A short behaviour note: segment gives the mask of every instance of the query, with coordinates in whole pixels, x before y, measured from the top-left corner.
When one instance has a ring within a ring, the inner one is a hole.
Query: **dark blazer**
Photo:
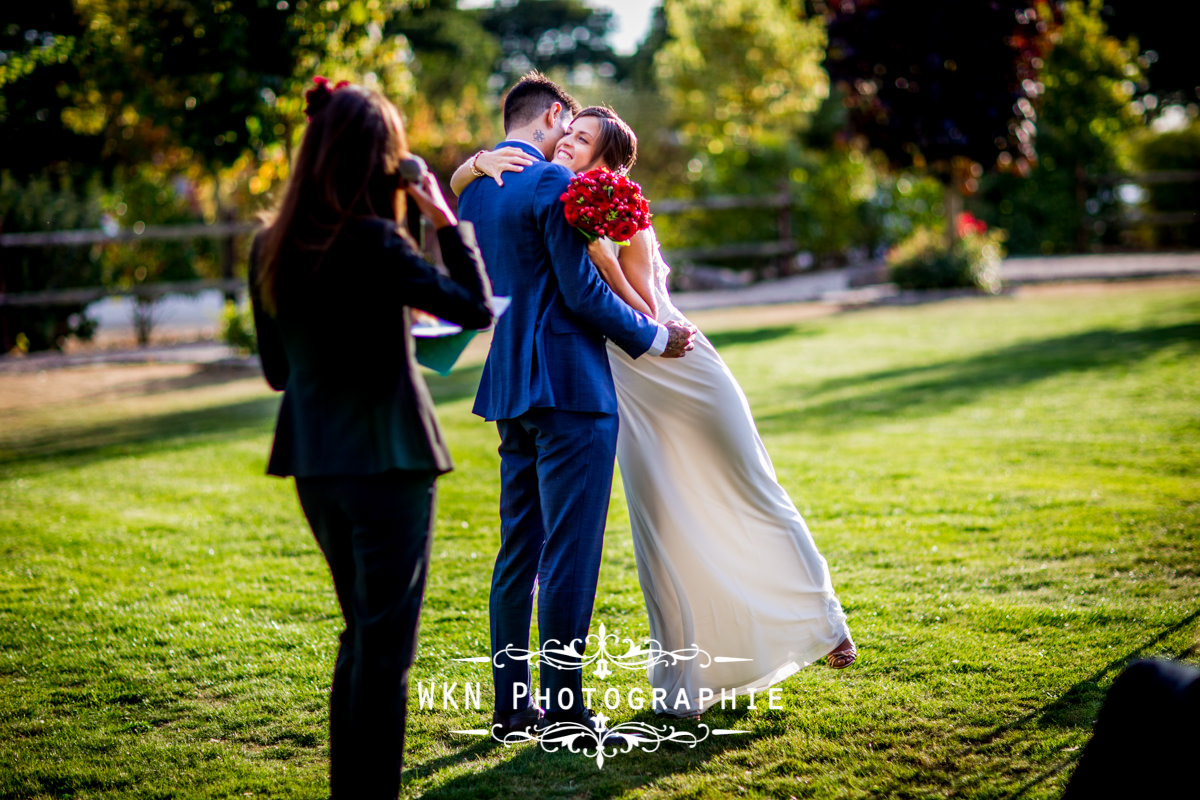
[[[519,173],[507,173],[503,188],[491,180],[475,180],[464,190],[459,203],[459,216],[474,223],[496,294],[512,296],[511,308],[498,320],[473,410],[488,420],[514,419],[532,408],[608,413],[618,411],[605,342],[607,336],[634,358],[648,350],[660,327],[619,299],[604,282],[587,257],[585,237],[567,223],[561,197],[573,174],[562,165],[549,163],[535,147],[523,141],[507,141],[497,145],[522,147],[536,162]]]
[[[494,321],[488,304],[492,290],[470,224],[443,228],[437,234],[449,278],[423,259],[390,221],[351,219],[319,263],[315,252],[286,251],[278,283],[278,316],[268,316],[254,290],[260,238],[256,238],[250,266],[251,295],[262,366],[269,385],[284,392],[267,473],[300,477],[373,474],[395,469],[448,472],[453,466],[435,416],[434,405],[415,359],[409,308],[418,308],[469,329],[485,328]]]

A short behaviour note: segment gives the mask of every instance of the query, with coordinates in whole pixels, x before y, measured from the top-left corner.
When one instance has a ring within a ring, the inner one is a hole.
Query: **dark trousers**
[[[1128,667],[1114,682],[1100,710],[1093,734],[1063,795],[1063,800],[1085,800],[1089,798],[1178,798],[1199,796],[1195,760],[1200,750],[1200,670],[1181,663],[1145,659]]]
[[[577,652],[583,652],[594,603],[601,561],[604,528],[612,485],[618,422],[616,415],[536,409],[516,419],[497,421],[501,439],[501,545],[494,569],[490,599],[491,642],[493,655],[509,647],[528,648],[535,587],[538,595],[538,618],[541,647],[575,644]],[[533,704],[529,663],[501,656],[493,659],[496,712],[508,714]],[[551,717],[581,713],[584,707],[581,669],[558,669],[543,661],[540,670],[542,693],[550,693],[545,708]],[[526,695],[514,702],[514,689],[519,685]]]
[[[415,656],[419,614],[425,586],[434,512],[436,473],[393,471],[369,476],[296,478],[297,489],[304,512],[329,564],[345,623],[334,670],[330,706],[331,795],[334,800],[394,800],[398,795],[403,761],[409,670]]]

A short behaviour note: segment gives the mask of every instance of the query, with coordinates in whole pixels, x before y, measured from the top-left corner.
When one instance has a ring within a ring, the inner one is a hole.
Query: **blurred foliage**
[[[791,196],[791,214],[763,209],[660,215],[655,222],[666,247],[772,241],[786,233],[819,264],[875,254],[954,215],[962,191],[974,212],[1009,231],[1014,253],[1061,252],[1117,241],[1115,228],[1096,233],[1095,222],[1122,209],[1115,193],[1093,177],[1126,169],[1193,169],[1197,159],[1195,127],[1177,134],[1151,135],[1145,124],[1169,102],[1197,102],[1188,29],[1159,6],[1153,15],[1125,0],[1046,0],[1029,9],[1026,0],[911,0],[666,0],[654,10],[648,36],[633,56],[618,55],[608,41],[614,16],[581,0],[499,0],[492,7],[461,9],[450,0],[43,0],[7,8],[0,29],[0,149],[5,182],[0,228],[6,231],[244,219],[265,208],[286,177],[291,154],[303,129],[303,92],[315,73],[377,87],[397,103],[406,121],[410,143],[444,180],[470,153],[499,141],[501,95],[526,69],[542,69],[585,103],[610,103],[639,133],[640,155],[634,174],[652,201],[727,195]],[[219,274],[229,262],[216,241],[0,251],[0,279],[11,291],[105,282],[120,286]],[[24,311],[31,346],[52,346],[88,323],[70,310],[50,309],[41,323]],[[1195,184],[1150,186],[1145,208],[1164,211],[1196,209]],[[1193,228],[1135,230],[1140,241],[1161,246],[1196,246]],[[728,266],[762,267],[744,259]]]
[[[481,26],[494,35],[499,45],[500,56],[494,67],[491,87],[498,93],[531,69],[565,75],[567,83],[590,83],[596,80],[610,80],[620,78],[625,61],[615,53],[607,38],[612,28],[612,13],[609,9],[593,8],[581,0],[497,0],[494,6],[479,11]]]
[[[41,176],[18,180],[6,169],[0,172],[0,218],[5,233],[98,227],[101,213],[97,199],[98,181],[79,192],[67,176]],[[22,292],[96,285],[100,282],[101,267],[95,253],[83,248],[24,247],[0,249],[0,292]],[[69,335],[88,340],[94,331],[95,323],[84,314],[85,306],[77,303],[46,307],[0,306],[0,353],[9,351],[21,343],[21,351],[40,350],[60,347]]]
[[[102,269],[103,285],[129,288],[139,284],[218,276],[215,239],[147,240],[92,246]],[[146,165],[141,169],[125,170],[110,190],[101,195],[102,204],[107,210],[104,225],[138,229],[149,221],[132,216],[134,209],[154,209],[153,223],[166,225],[194,222],[199,214],[199,199],[195,193],[195,183],[179,175],[172,182],[164,183],[158,170]]]
[[[972,162],[987,168],[999,162],[1033,158],[1033,111],[1029,101],[1036,76],[1039,34],[1047,23],[1028,8],[1026,0],[994,0],[986,3],[955,0],[913,0],[904,4],[882,0],[844,0],[829,15],[829,49],[824,63],[832,79],[845,89],[852,128],[896,165],[927,168],[946,182],[968,182],[973,176],[961,167]]]
[[[1088,249],[1095,233],[1111,241],[1115,233],[1110,229],[1094,230],[1092,221],[1116,212],[1118,202],[1110,187],[1094,185],[1087,178],[1130,168],[1127,141],[1130,134],[1144,124],[1133,99],[1140,73],[1134,45],[1107,35],[1098,0],[1086,3],[1074,0],[1061,5],[1053,18],[1044,4],[1040,14],[1055,21],[1042,38],[1044,53],[1039,78],[1043,88],[1035,102],[1038,160],[1026,170],[1015,164],[1003,173],[986,177],[980,197],[972,205],[986,218],[1010,231],[1009,250],[1018,254],[1075,252]]]
[[[655,80],[665,102],[666,120],[673,135],[673,157],[655,184],[651,197],[701,197],[714,194],[774,195],[789,190],[790,175],[816,163],[806,156],[798,138],[828,93],[828,81],[820,66],[824,45],[823,21],[804,19],[802,8],[787,0],[667,0],[664,4],[667,37],[655,58]],[[656,226],[667,247],[778,238],[776,212],[758,210],[672,216]]]
[[[303,89],[317,72],[378,87],[392,98],[407,98],[413,91],[405,39],[383,36],[384,27],[404,4],[370,0],[217,0],[51,0],[14,7],[0,30],[0,147],[5,153],[10,179],[30,192],[44,184],[99,210],[113,224],[155,224],[224,220],[264,207],[271,190],[286,177],[290,151],[303,122]],[[25,249],[4,256],[4,281],[13,289],[10,262],[21,261],[20,281],[25,291],[80,284],[80,272],[62,266],[85,257],[98,269],[85,283],[101,280],[116,286],[216,274],[213,242],[201,240],[189,243],[138,243],[79,252],[72,248]],[[42,213],[36,228],[96,227],[96,215],[85,224]],[[46,322],[37,326],[61,332],[57,309],[45,309]],[[23,229],[10,210],[0,217],[0,228],[11,231]],[[58,335],[31,337],[31,348],[61,341]],[[141,303],[137,323],[150,324],[152,309]]]
[[[1200,105],[1200,77],[1197,72],[1195,49],[1196,25],[1183,22],[1197,8],[1192,0],[1159,0],[1151,8],[1137,0],[1104,0],[1100,13],[1111,35],[1120,40],[1136,40],[1145,80],[1138,84],[1138,101],[1152,117],[1171,105]]]
[[[502,51],[495,36],[483,27],[480,14],[459,11],[454,0],[429,0],[403,9],[392,18],[385,35],[403,35],[411,52],[410,68],[414,82],[414,91],[400,106],[404,115],[410,148],[424,157],[433,171],[446,181],[455,168],[476,150],[490,146],[502,138],[498,129],[498,104],[485,88]]]
[[[86,34],[84,22],[76,15],[70,0],[44,0],[36,3],[8,4],[0,31],[0,146],[4,168],[18,181],[42,174],[50,166],[71,162],[59,171],[58,180],[68,177],[78,190],[89,185],[94,167],[102,163],[104,140],[94,120],[77,115],[74,88],[82,83],[80,59],[81,41]]]
[[[828,93],[828,79],[820,66],[826,37],[822,21],[803,19],[803,9],[789,0],[669,0],[664,4],[670,38],[655,58],[658,78],[680,136],[705,158],[721,156],[726,150],[743,151],[752,147],[775,147],[808,127],[808,119]]]
[[[301,90],[318,70],[377,86],[395,98],[411,92],[403,40],[383,37],[383,27],[400,4],[366,0],[297,0],[293,3],[262,0],[191,2],[180,0],[49,0],[17,7],[0,32],[4,58],[0,70],[2,145],[32,155],[22,161],[30,173],[64,161],[109,172],[116,168],[169,157],[168,150],[180,150],[184,159],[200,162],[211,174],[235,164],[248,151],[262,157],[264,149],[278,142],[289,148],[292,131],[303,119]],[[98,140],[99,146],[77,150],[63,145],[79,138]]]
[[[1147,211],[1162,213],[1193,212],[1192,222],[1153,226],[1147,233],[1150,246],[1160,248],[1200,248],[1200,182],[1193,180],[1185,182],[1152,184],[1146,187],[1147,195],[1145,206]],[[1139,170],[1152,171],[1195,171],[1200,164],[1200,122],[1195,121],[1180,130],[1157,132],[1150,130],[1141,131],[1134,141],[1133,159]]]
[[[956,235],[948,239],[942,225],[918,227],[912,234],[889,251],[886,259],[892,279],[900,288],[917,290],[971,288],[993,294],[1001,291],[1000,263],[1004,255],[1003,232],[988,230],[987,226],[968,212],[963,212],[955,221]]]
[[[228,299],[224,305],[222,312],[220,339],[232,348],[242,353],[249,354],[258,354],[258,348],[252,310],[249,303],[240,304]]]

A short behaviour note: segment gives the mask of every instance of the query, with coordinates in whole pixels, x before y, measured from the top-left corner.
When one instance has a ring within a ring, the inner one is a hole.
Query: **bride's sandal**
[[[848,635],[837,647],[826,656],[827,665],[834,669],[843,669],[853,664],[857,657],[857,649],[852,639]]]

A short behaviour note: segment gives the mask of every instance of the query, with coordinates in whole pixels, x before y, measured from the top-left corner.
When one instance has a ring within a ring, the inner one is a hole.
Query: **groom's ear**
[[[564,108],[561,102],[555,101],[547,111],[546,116],[547,127],[553,129],[557,124],[564,110]]]

